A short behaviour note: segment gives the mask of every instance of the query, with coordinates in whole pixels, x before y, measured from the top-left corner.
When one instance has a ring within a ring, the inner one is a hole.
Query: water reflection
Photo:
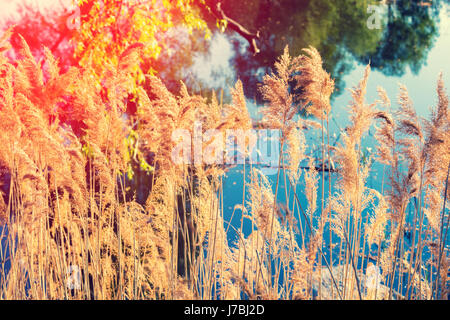
[[[259,0],[243,0],[238,7],[231,1],[223,3],[224,10],[237,21],[242,21],[246,28],[253,32],[259,31],[260,37],[257,42],[260,52],[255,56],[248,48],[248,43],[231,32],[227,34],[228,41],[234,46],[229,66],[235,70],[235,77],[243,80],[246,96],[251,99],[255,99],[258,104],[262,102],[257,88],[263,74],[268,72],[286,44],[290,46],[290,54],[299,55],[302,49],[310,45],[315,46],[323,56],[325,67],[336,80],[336,96],[340,94],[346,86],[343,77],[352,70],[356,63],[371,64],[373,69],[378,70],[388,76],[401,76],[409,69],[416,75],[426,62],[428,54],[439,34],[439,14],[447,0],[427,1],[411,0],[383,1],[309,0],[287,0],[283,1]],[[218,72],[212,76],[216,81],[231,76],[227,73]]]

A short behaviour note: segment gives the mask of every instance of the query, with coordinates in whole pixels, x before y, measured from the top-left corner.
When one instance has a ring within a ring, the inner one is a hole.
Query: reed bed
[[[273,73],[264,77],[261,89],[267,104],[262,111],[264,126],[280,130],[280,156],[275,185],[254,163],[243,167],[243,202],[235,204],[233,214],[240,217],[240,225],[225,220],[223,202],[227,192],[222,181],[229,168],[213,162],[174,163],[173,153],[179,143],[170,134],[182,128],[192,135],[250,129],[254,126],[247,110],[241,81],[236,82],[229,105],[212,95],[207,98],[190,94],[183,84],[178,95],[172,94],[157,77],[147,76],[146,83],[150,90],[132,90],[133,70],[137,66],[141,45],[133,45],[122,54],[116,66],[111,66],[100,87],[87,67],[71,69],[62,74],[49,50],[43,63],[36,62],[24,40],[17,59],[12,63],[4,54],[9,47],[8,32],[1,40],[0,73],[0,217],[2,222],[0,261],[0,299],[448,299],[449,283],[448,227],[449,223],[450,113],[442,76],[437,79],[437,101],[430,120],[421,119],[416,113],[405,87],[400,87],[397,107],[393,107],[384,90],[379,88],[379,100],[369,104],[364,100],[371,66],[366,67],[362,80],[351,90],[352,100],[348,109],[350,122],[337,146],[330,145],[329,121],[333,113],[330,97],[335,83],[323,68],[319,52],[311,47],[298,57],[291,57],[287,47],[275,65]],[[373,125],[376,131],[376,152],[363,162],[362,140]],[[367,186],[373,163],[384,165],[383,184],[374,189]],[[305,138],[306,130],[316,130],[321,138],[319,152],[314,153]],[[126,112],[130,96],[136,97],[137,113],[130,116]],[[245,139],[240,155],[247,158],[252,151],[251,139]],[[192,149],[191,158],[209,148],[212,139],[204,139],[203,150]],[[244,223],[251,223],[251,233],[243,233]],[[297,117],[302,108],[310,118]]]

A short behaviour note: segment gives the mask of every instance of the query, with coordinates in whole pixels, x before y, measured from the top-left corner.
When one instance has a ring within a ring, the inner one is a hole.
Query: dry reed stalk
[[[448,227],[445,223],[450,139],[448,101],[441,75],[438,81],[438,102],[430,121],[422,121],[415,112],[405,87],[400,87],[400,110],[393,117],[389,110],[379,110],[364,101],[370,67],[352,94],[349,125],[332,160],[330,147],[325,145],[325,129],[329,146],[330,97],[334,88],[333,80],[323,68],[320,54],[312,47],[299,57],[290,57],[287,48],[275,65],[275,73],[264,77],[262,92],[269,105],[263,109],[264,122],[282,133],[279,168],[274,192],[268,179],[262,172],[252,168],[248,187],[244,172],[243,201],[234,208],[242,211],[240,229],[224,221],[222,178],[226,170],[217,164],[176,164],[171,161],[171,153],[176,144],[168,133],[181,128],[195,135],[195,125],[201,124],[201,135],[212,128],[223,134],[228,130],[252,129],[241,81],[231,91],[231,104],[219,104],[214,94],[210,102],[201,96],[191,95],[182,83],[179,95],[172,94],[157,77],[147,77],[150,92],[138,89],[137,146],[145,156],[155,155],[152,189],[144,206],[126,196],[126,187],[130,156],[126,140],[134,129],[134,120],[124,117],[133,71],[137,64],[141,45],[133,45],[119,57],[117,66],[108,66],[103,95],[90,78],[90,70],[73,68],[62,74],[49,50],[45,50],[44,68],[35,60],[22,38],[17,64],[10,63],[4,56],[4,48],[8,48],[8,33],[0,39],[0,132],[0,217],[8,226],[8,234],[2,229],[1,239],[8,244],[1,252],[0,299],[238,299],[242,298],[313,299],[318,288],[318,298],[332,298],[337,291],[340,298],[402,298],[402,292],[395,293],[394,280],[408,273],[408,283],[399,282],[399,287],[406,285],[407,297],[426,299],[445,297],[448,265],[445,243]],[[376,132],[378,161],[390,167],[388,196],[365,186],[370,166],[361,162],[361,144],[365,133],[375,119],[383,120]],[[303,128],[311,124],[322,130],[322,211],[317,217],[318,173],[310,156],[309,170],[304,172],[307,212],[303,210],[297,192],[300,162],[307,157]],[[328,263],[322,250],[326,221],[341,240],[343,252],[338,267]],[[324,171],[326,162],[336,161],[339,169],[338,191],[325,207]],[[418,242],[416,251],[405,242],[406,210],[413,196],[419,199],[413,218],[413,245]],[[364,251],[374,244],[378,245],[376,264],[366,270],[359,268],[361,239]],[[59,119],[63,113],[82,124],[82,133],[79,137]],[[320,121],[295,120],[298,102]],[[286,203],[277,203],[280,171],[283,170]],[[72,290],[66,285],[70,275],[79,275],[79,287]],[[238,151],[246,158],[252,151],[251,136],[246,136],[245,149]],[[380,87],[379,92],[382,106],[391,107],[386,93]],[[244,236],[244,219],[251,220],[251,235]],[[428,266],[439,273],[425,277],[422,269]],[[235,231],[237,241],[230,244],[227,238],[229,230]],[[10,258],[11,268],[5,275],[5,255]],[[424,261],[424,247],[432,251],[431,258]],[[300,92],[297,96],[292,93],[292,82]],[[305,230],[310,232],[309,242],[305,241]],[[296,241],[300,229],[303,241]],[[295,197],[290,209],[291,191]],[[378,280],[378,267],[384,272]],[[370,210],[366,220],[362,213]],[[328,271],[321,271],[325,262]],[[205,149],[213,140],[207,139]],[[392,233],[386,237],[388,227]]]

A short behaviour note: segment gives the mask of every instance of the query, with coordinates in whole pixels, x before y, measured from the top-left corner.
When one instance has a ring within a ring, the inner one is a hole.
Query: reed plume
[[[400,87],[398,111],[394,112],[386,92],[378,87],[379,101],[369,105],[365,100],[370,69],[367,65],[362,79],[353,90],[349,108],[350,122],[335,148],[324,144],[332,111],[330,99],[335,83],[323,68],[320,53],[311,47],[298,57],[290,57],[287,46],[275,65],[274,73],[264,76],[261,90],[268,103],[263,109],[263,120],[271,128],[282,131],[276,184],[252,162],[248,182],[244,166],[242,201],[235,204],[229,217],[223,180],[229,169],[220,162],[203,163],[205,153],[221,145],[228,132],[244,133],[245,143],[239,151],[246,158],[253,150],[253,123],[248,111],[242,81],[236,81],[229,101],[218,101],[214,93],[210,99],[190,93],[182,82],[178,93],[171,92],[157,76],[147,76],[145,86],[134,91],[133,76],[139,66],[140,44],[131,45],[117,60],[117,65],[106,66],[105,78],[99,83],[91,78],[92,66],[61,71],[56,60],[46,48],[43,63],[37,62],[22,38],[18,58],[13,63],[4,56],[9,44],[7,32],[0,40],[0,220],[2,224],[0,260],[0,299],[331,299],[337,297],[347,299],[444,299],[448,294],[448,251],[446,247],[449,190],[447,186],[450,151],[448,99],[441,74],[437,86],[438,100],[429,121],[421,119],[415,111],[405,86]],[[322,167],[307,147],[307,127],[322,129]],[[140,202],[129,182],[143,183],[134,166],[142,166],[148,160],[144,174],[150,183],[147,196]],[[369,188],[368,182],[374,160],[385,166],[381,190]],[[180,129],[186,134],[185,162],[174,162],[173,154],[179,142],[171,134]],[[375,122],[376,156],[363,157],[364,136]],[[330,181],[328,201],[324,193],[326,160],[332,176],[335,161],[339,178],[333,195]],[[132,97],[137,105],[137,114],[128,115],[127,107]],[[297,116],[302,108],[318,119],[308,120]],[[241,227],[236,226],[234,213],[240,211]],[[338,239],[324,235],[329,228]],[[319,193],[319,171],[322,175],[322,189]],[[329,247],[330,256],[324,254],[324,247]],[[284,190],[284,198],[278,195],[278,189]],[[323,200],[321,211],[317,199]],[[220,159],[227,155],[219,152]]]
[[[330,97],[334,90],[334,81],[330,76],[323,68],[323,64],[321,56],[315,47],[311,47],[303,49],[308,55],[301,55],[296,62],[298,63],[298,67],[296,70],[299,74],[294,77],[297,82],[295,89],[301,88],[302,92],[299,97],[302,100],[306,103],[305,111],[319,119],[325,118],[326,115],[329,115],[331,110]]]
[[[298,59],[292,58],[289,54],[288,48],[286,45],[284,52],[274,65],[275,72],[270,75],[265,75],[263,79],[263,84],[261,87],[261,92],[264,99],[269,102],[268,106],[262,108],[263,120],[267,125],[269,127],[273,129],[280,129],[284,140],[295,125],[294,117],[297,112],[297,108],[294,104],[294,95],[289,91],[291,81],[293,80],[294,74],[298,70],[299,63]]]

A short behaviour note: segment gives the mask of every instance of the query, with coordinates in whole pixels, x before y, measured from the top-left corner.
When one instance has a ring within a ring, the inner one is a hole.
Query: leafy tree
[[[180,70],[192,63],[192,51],[207,51],[205,38],[209,38],[210,32],[194,4],[197,0],[168,1],[112,0],[74,0],[74,6],[70,8],[62,6],[43,13],[29,3],[22,4],[19,10],[20,18],[10,17],[3,24],[3,30],[14,25],[13,42],[17,48],[20,41],[19,33],[25,38],[34,56],[38,58],[44,58],[43,47],[49,48],[58,59],[63,70],[72,65],[91,66],[99,84],[107,65],[116,65],[120,54],[130,45],[137,42],[143,43],[141,66],[135,68],[136,83],[143,83],[145,73],[160,73],[171,81],[180,76]]]
[[[346,86],[341,78],[353,68],[355,59],[365,64],[370,61],[373,68],[392,75],[400,75],[408,65],[414,70],[418,71],[423,63],[437,33],[436,23],[438,11],[443,0],[432,1],[428,6],[424,1],[414,0],[389,1],[388,5],[382,5],[381,1],[360,0],[356,1],[340,0],[286,0],[282,1],[268,0],[241,0],[239,7],[232,2],[223,2],[222,7],[232,19],[245,22],[245,27],[253,34],[257,35],[256,44],[259,51],[256,55],[250,43],[250,50],[242,50],[248,45],[231,30],[225,31],[234,43],[235,51],[233,62],[238,77],[243,81],[247,97],[256,98],[257,102],[262,102],[257,87],[262,75],[269,70],[278,56],[282,53],[284,47],[287,43],[293,55],[298,55],[303,48],[313,44],[321,53],[326,68],[336,80],[336,95]],[[381,12],[381,29],[372,29],[368,27],[368,20],[372,14],[368,10],[368,5],[376,5],[389,9]],[[208,5],[212,8],[221,0],[208,0]],[[215,20],[207,20],[211,26]]]
[[[438,30],[437,25],[438,17],[442,2],[438,1],[429,2],[427,5],[422,1],[398,0],[394,3],[390,2],[387,6],[386,19],[387,21],[382,41],[381,40],[375,49],[361,54],[358,58],[363,63],[367,63],[370,61],[372,67],[378,69],[387,75],[400,76],[404,74],[408,65],[414,74],[418,73],[421,67],[425,62],[429,51],[432,47]]]
[[[191,33],[195,30],[203,31],[208,38],[210,32],[198,13],[192,0],[172,1],[165,0],[161,1],[143,1],[103,0],[103,6],[100,1],[88,0],[79,0],[81,12],[81,26],[74,39],[76,44],[75,55],[81,66],[91,64],[97,75],[101,77],[106,64],[116,65],[120,54],[129,46],[137,42],[144,44],[142,52],[144,64],[141,69],[136,68],[135,72],[138,82],[143,82],[145,73],[155,74],[153,65],[160,55],[163,48],[167,50],[169,45],[167,35],[168,31],[178,25],[182,25]]]
[[[256,55],[254,50],[242,50],[243,42],[229,33],[234,43],[236,55],[233,60],[239,78],[243,81],[247,96],[261,101],[257,88],[257,82],[254,75],[262,75],[270,69],[276,59],[282,52],[287,43],[293,55],[299,55],[302,49],[311,45],[316,47],[323,56],[325,66],[337,80],[336,86],[338,90],[344,85],[340,80],[342,74],[348,71],[351,65],[350,59],[352,55],[359,55],[369,50],[374,50],[382,35],[381,30],[369,30],[366,25],[368,15],[366,6],[374,1],[318,0],[314,1],[306,0],[287,0],[283,1],[265,0],[243,0],[238,7],[231,2],[223,2],[223,10],[238,21],[245,21],[246,28],[259,36],[256,41],[259,51]],[[209,6],[214,7],[211,2],[220,3],[220,1],[211,0]]]
[[[70,40],[74,37],[76,29],[71,29],[68,20],[73,13],[70,9],[62,6],[54,8],[50,8],[44,14],[34,5],[29,2],[23,2],[18,7],[18,18],[14,16],[4,18],[2,22],[2,29],[12,28],[13,32],[11,38],[11,43],[14,48],[20,48],[22,43],[21,36],[25,39],[34,57],[41,59],[45,58],[44,47],[48,48],[59,61],[59,65],[62,70],[67,71],[68,67],[77,64],[73,54],[73,44]],[[15,51],[8,51],[9,56],[15,55]]]
[[[106,65],[116,63],[121,52],[132,43],[141,42],[145,44],[140,68],[134,69],[136,84],[142,84],[146,73],[157,73],[171,90],[178,91],[180,80],[192,64],[194,53],[207,52],[209,43],[206,39],[218,28],[229,36],[235,48],[232,63],[236,70],[237,77],[243,81],[247,97],[261,101],[257,86],[262,74],[267,73],[287,43],[293,55],[299,54],[303,48],[313,45],[321,52],[326,68],[336,80],[336,91],[338,95],[345,85],[342,80],[343,76],[351,70],[355,60],[364,63],[371,62],[372,67],[390,75],[401,75],[408,65],[416,73],[424,62],[437,32],[438,11],[443,0],[433,1],[429,7],[418,0],[406,0],[390,1],[384,14],[385,25],[380,29],[368,29],[367,24],[370,14],[367,10],[369,4],[381,4],[376,0],[351,1],[343,0],[241,0],[237,6],[235,1],[206,0],[156,1],[132,0],[75,0],[79,6],[80,28],[71,29],[67,27],[68,18],[75,17],[75,12],[65,9],[59,12],[39,14],[28,7],[22,11],[22,19],[15,30],[23,35],[36,55],[42,54],[41,43],[50,48],[60,60],[62,67],[74,64],[93,65],[96,75],[100,80]]]

